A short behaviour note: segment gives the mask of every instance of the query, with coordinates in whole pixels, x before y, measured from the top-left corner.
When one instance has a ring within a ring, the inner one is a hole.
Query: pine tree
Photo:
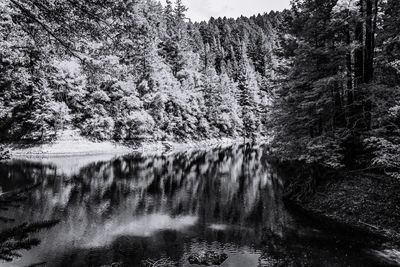
[[[23,255],[20,254],[22,250],[29,250],[39,245],[41,241],[37,238],[31,236],[40,231],[50,229],[59,223],[58,219],[50,221],[45,221],[28,224],[26,223],[19,225],[15,227],[2,229],[0,232],[0,259],[9,262]],[[0,195],[0,210],[5,211],[26,200],[26,194],[40,185],[35,183],[35,185],[5,193]],[[10,222],[12,219],[0,216],[0,222]]]
[[[214,68],[207,68],[202,78],[202,83],[206,112],[206,118],[209,123],[213,126],[215,126],[215,119],[217,115],[217,111],[218,106],[221,102],[221,95],[219,91],[218,92],[219,86],[219,78]]]
[[[186,19],[186,14],[185,14],[188,10],[188,9],[182,2],[182,0],[176,0],[175,4],[175,8],[174,10],[176,18],[180,23]]]
[[[242,47],[241,61],[239,67],[238,81],[239,99],[239,103],[242,109],[244,137],[253,139],[258,132],[260,124],[258,113],[258,90],[259,90],[255,74],[253,68],[250,64],[249,60],[247,56],[247,50],[245,44],[243,44]]]

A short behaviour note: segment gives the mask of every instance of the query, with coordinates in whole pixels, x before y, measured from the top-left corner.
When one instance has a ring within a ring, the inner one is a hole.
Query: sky
[[[242,15],[247,16],[255,15],[255,14],[268,12],[272,10],[282,10],[289,7],[290,0],[183,0],[183,2],[189,9],[187,16],[193,21],[200,21],[204,20],[208,21],[209,17],[232,17],[236,18]],[[165,3],[165,0],[161,0],[162,3]]]

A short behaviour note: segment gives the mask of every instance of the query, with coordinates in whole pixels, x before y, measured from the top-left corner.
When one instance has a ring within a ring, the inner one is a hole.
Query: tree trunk
[[[368,85],[373,81],[374,67],[375,34],[376,30],[377,4],[377,0],[360,0],[360,5],[361,19],[356,23],[355,32],[355,38],[359,45],[355,51],[355,64],[354,68],[355,86],[356,91],[353,97],[354,99],[355,115],[355,128],[362,131],[371,129],[371,119],[372,105],[368,88]]]
[[[378,5],[378,0],[364,0],[366,1],[365,5],[366,9],[365,26],[365,60],[364,64],[365,74],[364,83],[368,84],[372,82],[374,77],[374,65],[375,43],[375,36],[377,19]],[[364,117],[367,130],[371,130],[371,122],[372,118],[371,114],[372,110],[372,103],[370,98],[367,98],[365,101]]]
[[[354,114],[355,116],[354,107],[354,69],[353,67],[354,63],[354,55],[352,50],[347,51],[346,59],[346,63],[347,84],[346,88],[347,98],[347,120],[346,118],[347,124],[347,128],[352,128],[354,123]],[[353,39],[352,34],[350,28],[347,34],[347,46],[350,48]]]

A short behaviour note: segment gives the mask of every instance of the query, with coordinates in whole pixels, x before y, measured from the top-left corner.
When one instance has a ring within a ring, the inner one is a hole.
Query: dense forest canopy
[[[1,106],[1,133],[3,139],[45,140],[53,138],[57,132],[67,127],[79,128],[83,134],[98,139],[110,139],[124,141],[149,136],[156,140],[202,139],[223,136],[256,135],[262,131],[263,113],[270,102],[268,95],[261,92],[267,90],[267,76],[271,63],[274,35],[274,26],[281,15],[273,13],[250,18],[228,19],[213,19],[208,23],[192,23],[185,16],[186,7],[179,1],[173,4],[169,1],[165,7],[155,1],[145,0],[115,1],[46,1],[6,0],[1,7],[2,33],[1,52],[2,72],[0,100]]]
[[[289,58],[293,65],[286,77],[286,81],[276,92],[278,96],[274,108],[277,130],[278,149],[286,156],[303,159],[309,162],[322,162],[330,166],[367,167],[381,168],[395,175],[395,171],[399,169],[400,157],[399,135],[400,117],[399,86],[400,32],[398,15],[400,11],[400,1],[360,0],[308,0],[292,2],[290,21],[285,28],[295,39],[296,43],[294,49],[287,49],[284,57]]]
[[[336,167],[372,166],[393,173],[400,167],[400,100],[399,96],[400,48],[399,18],[400,4],[398,0],[294,0],[290,10],[234,19],[228,18],[211,18],[208,22],[194,23],[184,15],[187,9],[180,0],[164,5],[152,0],[107,1],[51,0],[4,0],[0,5],[1,27],[0,58],[0,138],[4,141],[27,140],[42,141],[52,139],[65,128],[79,128],[81,133],[91,138],[103,140],[129,141],[147,137],[153,140],[186,140],[242,136],[253,138],[260,136],[274,136],[273,149],[281,158],[288,160],[294,159]]]

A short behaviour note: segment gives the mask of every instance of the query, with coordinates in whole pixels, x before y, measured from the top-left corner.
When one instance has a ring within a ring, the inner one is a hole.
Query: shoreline
[[[9,155],[10,159],[29,159],[52,158],[75,157],[91,156],[110,155],[125,155],[137,153],[149,155],[164,153],[175,153],[193,150],[197,150],[210,149],[220,147],[226,147],[238,144],[243,143],[243,138],[215,138],[206,140],[196,141],[181,142],[169,141],[145,142],[134,145],[129,145],[111,142],[110,141],[100,142],[94,142],[86,139],[82,140],[57,141],[40,144],[20,144],[16,143],[2,144],[2,147],[9,151]]]
[[[153,154],[171,152],[177,152],[195,149],[200,149],[218,147],[224,147],[243,142],[243,138],[238,137],[236,138],[214,138],[197,141],[190,140],[181,142],[171,141],[149,141],[126,143],[119,143],[111,141],[93,141],[81,135],[79,129],[66,129],[58,134],[54,140],[49,142],[39,143],[0,143],[0,147],[9,152],[9,157],[13,159],[67,157],[73,157],[109,155],[124,155],[136,153],[147,154]]]
[[[360,172],[362,173],[355,173],[339,174],[331,177],[317,185],[314,194],[304,200],[300,200],[286,199],[285,201],[311,218],[317,218],[317,221],[328,226],[333,223],[347,226],[352,229],[371,234],[384,239],[390,244],[395,245],[397,249],[400,249],[400,207],[396,204],[400,198],[398,191],[400,188],[400,181],[388,176],[377,174]]]
[[[377,247],[368,252],[380,258],[389,266],[400,266],[400,206],[396,203],[400,203],[400,195],[397,194],[400,189],[400,180],[381,174],[361,172],[357,173],[351,172],[346,173],[342,172],[332,176],[327,177],[318,183],[313,194],[304,199],[294,199],[289,196],[284,197],[285,206],[300,217],[308,221],[318,228],[322,228],[330,232],[335,234],[339,233],[343,239],[363,245],[366,243],[372,244]]]
[[[387,266],[399,266],[400,262],[400,238],[399,234],[391,232],[387,232],[387,229],[379,229],[374,226],[357,221],[357,218],[349,216],[345,218],[333,215],[323,211],[311,207],[307,204],[287,199],[284,199],[285,206],[293,213],[308,221],[309,224],[319,229],[322,229],[332,234],[342,241],[358,246],[370,246],[368,253],[373,254],[380,259],[382,263],[387,264]]]
[[[116,158],[128,155],[133,155],[137,154],[144,157],[148,157],[181,153],[199,151],[205,151],[217,148],[224,148],[243,143],[243,139],[239,138],[235,139],[227,138],[216,138],[207,140],[186,142],[187,143],[169,142],[144,142],[141,144],[132,144],[131,146],[107,142],[100,142],[96,143],[86,140],[83,146],[76,150],[78,145],[82,145],[82,141],[74,141],[62,142],[58,141],[51,143],[36,145],[32,145],[22,148],[17,144],[8,144],[7,148],[11,150],[9,154],[9,158],[2,161],[6,162],[13,161],[26,161],[35,162],[43,164],[48,164],[54,166],[60,174],[65,174],[70,176],[78,173],[81,168],[91,163],[98,162],[109,161]],[[66,148],[68,144],[68,151],[58,149],[56,148]],[[88,147],[89,142],[92,147]]]

